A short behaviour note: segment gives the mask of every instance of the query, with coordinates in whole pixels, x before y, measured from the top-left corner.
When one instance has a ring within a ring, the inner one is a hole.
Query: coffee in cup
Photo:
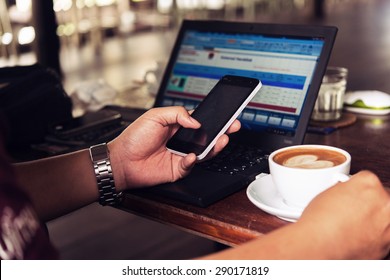
[[[273,152],[269,157],[269,162],[270,172],[275,186],[286,204],[295,207],[304,208],[318,194],[340,181],[345,181],[349,179],[351,157],[349,153],[341,149],[335,147],[320,145],[300,145],[280,149]]]
[[[293,168],[312,169],[316,169],[332,167],[339,165],[345,162],[347,159],[345,155],[337,151],[327,149],[317,148],[307,148],[299,148],[285,150],[278,153],[274,156],[274,161],[279,164],[283,166]]]

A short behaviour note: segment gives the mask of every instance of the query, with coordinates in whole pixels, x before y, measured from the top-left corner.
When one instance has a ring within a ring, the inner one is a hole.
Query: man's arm
[[[195,163],[196,157],[193,153],[183,157],[174,155],[166,149],[166,143],[180,125],[192,128],[197,128],[201,125],[192,118],[183,107],[167,107],[165,108],[151,109],[133,123],[120,135],[108,144],[113,175],[117,192],[127,189],[151,186],[161,183],[174,181],[187,175]],[[74,153],[19,164],[15,164],[16,173],[21,187],[30,197],[40,218],[46,221],[75,210],[98,200],[98,189],[93,167],[88,148]],[[222,150],[228,141],[228,135],[222,135],[211,152],[211,156]],[[237,120],[229,129],[228,134],[239,130],[240,125]]]
[[[98,200],[98,192],[96,180],[88,149],[84,149],[73,153],[24,163],[16,164],[15,167],[16,173],[20,187],[28,194],[39,217],[44,221],[63,215]]]

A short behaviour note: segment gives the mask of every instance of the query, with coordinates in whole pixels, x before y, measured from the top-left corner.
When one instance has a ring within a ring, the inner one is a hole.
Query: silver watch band
[[[116,205],[119,201],[119,195],[116,191],[115,184],[111,167],[108,148],[106,143],[95,145],[89,148],[91,159],[92,160],[96,178],[99,194],[99,203],[104,206],[109,205]]]

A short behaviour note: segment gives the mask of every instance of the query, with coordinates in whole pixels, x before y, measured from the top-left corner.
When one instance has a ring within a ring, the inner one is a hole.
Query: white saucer
[[[283,202],[282,198],[275,188],[271,175],[267,174],[267,175],[260,177],[255,180],[248,186],[247,191],[247,195],[250,201],[256,206],[264,211],[268,213],[276,216],[281,219],[291,222],[298,220],[302,213],[303,209],[296,208],[289,206]]]
[[[367,108],[362,108],[347,106],[345,106],[344,109],[351,112],[363,114],[376,115],[386,115],[390,113],[390,109],[380,109],[376,110]]]

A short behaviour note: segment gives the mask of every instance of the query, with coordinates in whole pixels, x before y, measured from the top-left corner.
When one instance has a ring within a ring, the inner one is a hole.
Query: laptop
[[[244,110],[239,117],[242,127],[239,132],[231,135],[229,145],[216,157],[203,163],[196,164],[191,173],[186,177],[173,183],[164,184],[151,188],[134,191],[138,193],[150,193],[202,207],[206,207],[225,197],[246,187],[259,174],[268,172],[267,156],[274,150],[283,147],[302,143],[323,76],[328,62],[337,32],[337,27],[311,26],[216,21],[202,21],[184,20],[180,29],[155,100],[155,107],[170,106],[183,106],[189,110],[194,109],[221,77],[228,74],[251,77],[261,80],[263,85],[261,89]]]

